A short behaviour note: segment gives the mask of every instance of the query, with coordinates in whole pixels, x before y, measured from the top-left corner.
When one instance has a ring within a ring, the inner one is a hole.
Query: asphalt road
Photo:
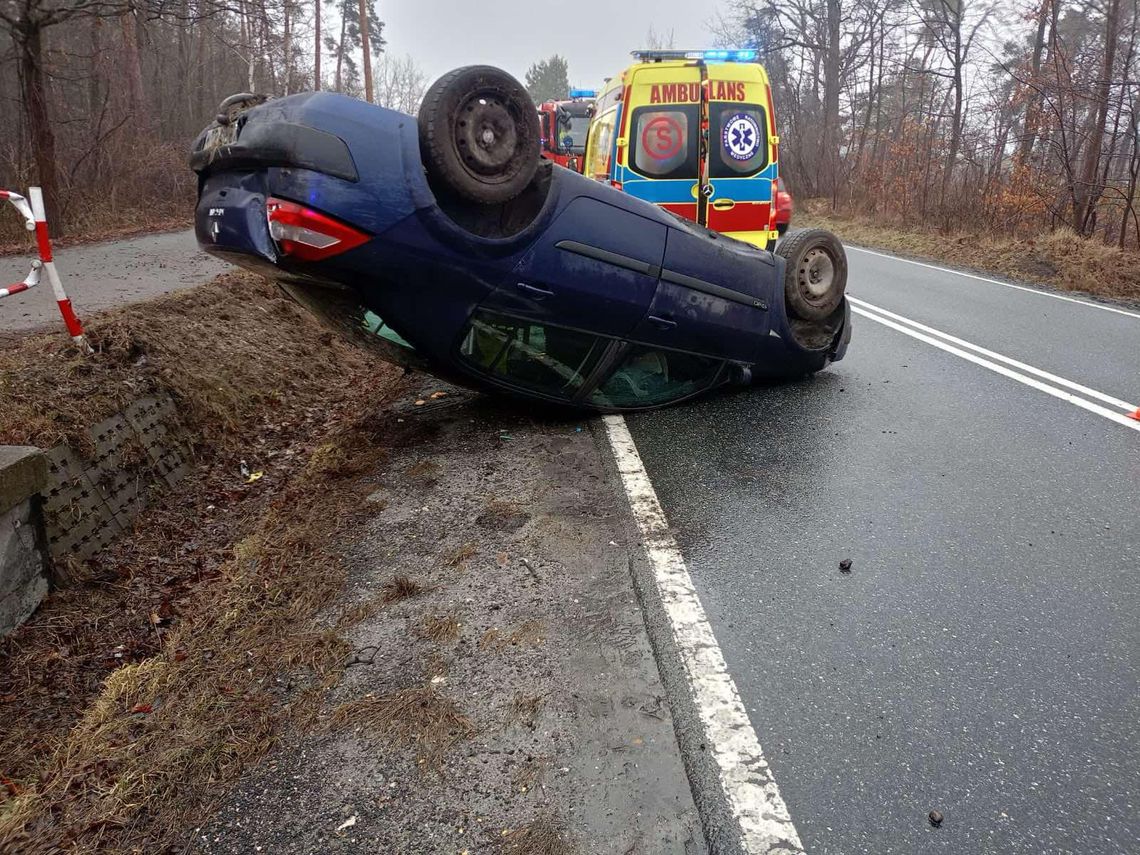
[[[628,419],[628,425],[671,523],[728,664],[803,842],[811,853],[1135,853],[1140,829],[1140,434],[1119,416],[1140,397],[1140,315],[1110,311],[852,250],[850,293],[880,320],[857,314],[849,356],[810,381],[757,389]],[[1024,364],[1018,368],[944,337],[950,335]],[[1012,377],[965,358],[962,352],[1015,373]],[[931,808],[946,816],[940,829],[927,824]],[[1040,371],[1089,388],[1075,392]],[[849,575],[837,569],[843,558],[854,560]]]
[[[192,228],[181,231],[155,234],[85,245],[57,248],[53,255],[64,286],[81,319],[88,313],[151,297],[194,285],[234,268],[198,250]],[[46,276],[40,285],[29,291],[0,300],[0,333],[63,324]],[[25,255],[0,257],[0,285],[20,281],[27,275],[34,250]]]

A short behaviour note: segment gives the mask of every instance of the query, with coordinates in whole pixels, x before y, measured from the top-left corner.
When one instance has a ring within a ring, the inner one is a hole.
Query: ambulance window
[[[600,116],[594,121],[590,131],[592,135],[589,152],[589,160],[585,174],[597,180],[607,180],[609,176],[608,160],[611,152],[617,110],[615,109],[604,115]]]
[[[629,138],[630,162],[635,171],[650,178],[661,179],[695,179],[698,173],[697,150],[698,107],[694,104],[664,107],[640,107],[633,112],[632,131]]]
[[[754,174],[768,165],[767,119],[763,109],[754,105],[711,103],[710,114],[715,132],[713,149],[717,154],[710,158],[710,173],[712,177],[736,177]]]

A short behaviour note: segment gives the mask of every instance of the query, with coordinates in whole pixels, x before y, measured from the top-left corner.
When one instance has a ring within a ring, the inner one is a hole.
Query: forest
[[[1063,229],[1116,246],[1136,248],[1140,241],[1136,202],[1140,157],[1140,91],[1137,87],[1137,5],[1135,0],[767,0],[716,22],[721,41],[757,46],[773,82],[781,140],[781,177],[799,197],[824,197],[837,209],[904,225],[933,226],[951,232],[964,227],[1016,237]]]
[[[1121,248],[1140,248],[1137,184],[1140,173],[1140,108],[1137,0],[766,0],[712,17],[713,36],[722,44],[757,47],[772,79],[781,140],[781,178],[798,199],[823,198],[834,208],[909,227],[981,230],[1016,237],[1063,229]],[[413,57],[387,53],[377,0],[1,0],[0,5],[0,95],[11,120],[0,125],[0,187],[41,184],[59,230],[84,231],[125,224],[144,225],[184,214],[193,178],[185,166],[187,146],[226,95],[240,91],[293,92],[316,87],[339,91],[412,112],[429,82]],[[573,63],[575,45],[562,52]],[[4,220],[1,235],[16,227]]]
[[[284,94],[316,88],[335,90],[403,110],[415,110],[428,81],[413,59],[388,54],[375,0],[0,0],[0,93],[9,121],[0,124],[0,187],[21,188],[40,183],[56,230],[77,233],[120,227],[144,227],[186,217],[194,178],[187,166],[188,147],[228,94],[244,91]],[[0,235],[16,236],[19,225],[13,217],[0,221]]]

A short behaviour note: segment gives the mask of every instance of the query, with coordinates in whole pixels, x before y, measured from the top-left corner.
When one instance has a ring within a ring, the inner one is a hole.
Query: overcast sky
[[[696,49],[710,46],[712,37],[706,25],[719,8],[716,0],[569,0],[561,3],[533,0],[379,0],[378,11],[385,24],[384,35],[391,55],[411,54],[431,80],[454,67],[482,62],[502,67],[522,81],[530,65],[557,52],[568,60],[572,86],[595,88],[630,62],[629,51],[642,46],[651,24],[659,35],[673,30],[676,48]]]

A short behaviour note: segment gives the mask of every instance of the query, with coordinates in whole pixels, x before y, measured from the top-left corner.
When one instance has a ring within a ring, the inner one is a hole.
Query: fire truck
[[[542,156],[577,172],[582,172],[590,119],[593,115],[595,91],[583,89],[571,89],[567,100],[552,100],[544,102],[538,106],[541,130],[541,152]]]

